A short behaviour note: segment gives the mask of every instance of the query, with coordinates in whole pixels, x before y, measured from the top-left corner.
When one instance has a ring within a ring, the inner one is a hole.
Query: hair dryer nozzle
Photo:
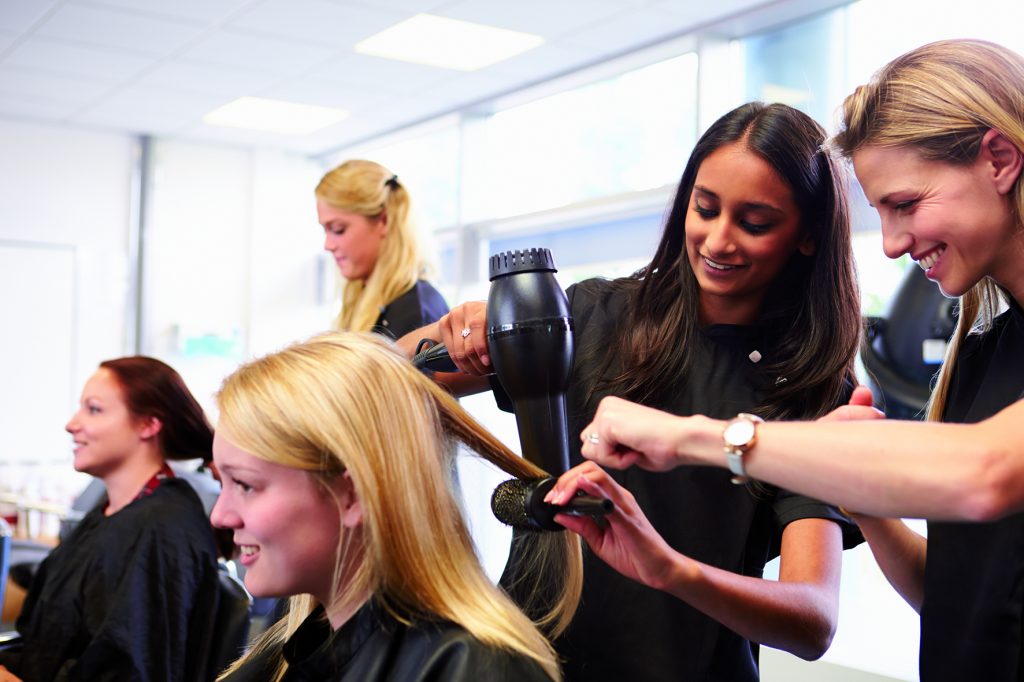
[[[434,343],[426,348],[426,350],[421,350],[429,339],[425,339],[420,342],[415,355],[411,359],[412,363],[417,369],[433,371],[448,372],[457,372],[458,369],[452,360],[444,343]]]

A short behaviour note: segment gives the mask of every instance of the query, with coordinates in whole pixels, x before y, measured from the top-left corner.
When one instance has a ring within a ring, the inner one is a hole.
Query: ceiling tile
[[[18,32],[27,30],[57,4],[55,1],[43,0],[3,0],[0,10],[0,30]]]
[[[336,130],[326,131],[310,136],[305,141],[295,141],[305,145],[311,145],[314,141],[317,146],[311,153],[318,154],[325,154],[341,148],[350,146],[355,142],[364,140],[391,129],[393,125],[375,118],[369,117],[355,117],[336,126]]]
[[[132,132],[156,134],[172,132],[199,121],[205,113],[225,103],[225,99],[218,97],[133,87],[114,93],[99,103],[75,115],[73,121],[114,129],[121,128]]]
[[[116,7],[133,12],[205,24],[221,21],[258,2],[258,0],[102,0],[104,5]]]
[[[386,105],[381,107],[379,111],[369,113],[364,117],[377,122],[377,134],[387,132],[409,124],[418,123],[430,118],[446,113],[448,109],[445,103],[429,96],[429,90],[420,93],[400,95],[393,99],[387,101]]]
[[[387,93],[350,86],[327,86],[323,83],[302,78],[301,80],[290,80],[265,89],[259,95],[271,98],[342,109],[351,112],[376,111],[393,96]]]
[[[440,8],[452,4],[452,0],[328,0],[334,4],[347,7],[358,6],[365,7],[369,6],[399,11],[409,14],[422,13],[435,13]]]
[[[210,126],[199,121],[195,121],[175,131],[175,136],[192,141],[207,141],[222,144],[227,144],[245,146],[254,146],[286,150],[293,149],[296,142],[293,136],[284,135],[267,132],[215,126]]]
[[[336,54],[337,50],[321,46],[310,45],[304,42],[254,35],[231,30],[219,30],[183,52],[180,56],[186,59],[221,65],[239,67],[281,76],[291,76],[305,71]]]
[[[255,95],[277,81],[279,77],[263,72],[183,60],[164,63],[148,72],[134,83],[138,86],[153,89],[165,89],[171,91],[198,93],[219,96],[225,99],[232,99],[247,95]]]
[[[111,86],[107,83],[88,79],[60,76],[33,70],[4,66],[0,70],[0,90],[11,96],[27,96],[57,103],[64,103],[82,106],[98,98],[110,90]]]
[[[0,54],[16,41],[18,37],[17,33],[1,30],[0,31]]]
[[[520,84],[521,80],[516,76],[475,72],[462,75],[440,84],[431,87],[429,91],[424,93],[424,98],[435,101],[446,111],[502,94]]]
[[[242,29],[337,47],[349,48],[357,42],[397,23],[407,16],[403,13],[354,5],[341,5],[323,0],[267,0],[233,20],[229,27]]]
[[[149,58],[125,51],[86,46],[38,37],[30,37],[11,51],[4,60],[4,64],[73,76],[81,76],[110,83],[114,83],[126,79],[142,70],[153,61]]]
[[[643,47],[681,32],[680,26],[686,23],[680,20],[679,15],[670,14],[657,9],[644,9],[620,14],[563,36],[562,40],[565,44],[602,49],[614,52]]]
[[[63,5],[42,24],[37,31],[38,35],[108,48],[119,48],[136,51],[142,54],[159,55],[168,54],[199,35],[202,29],[197,25],[169,19],[158,19],[119,10],[79,5]]]
[[[353,86],[370,90],[397,94],[428,89],[455,76],[456,72],[440,68],[357,54],[348,54],[320,65],[303,75],[309,80],[344,86]]]
[[[706,5],[675,0],[661,0],[652,4],[652,8],[681,17],[685,25],[696,26],[729,16],[738,12],[764,4],[764,0],[718,0],[712,5]]]
[[[582,46],[571,46],[558,43],[549,43],[489,67],[485,72],[513,75],[532,80],[549,77],[553,74],[557,74],[592,63],[600,59],[602,54],[600,50]]]
[[[0,116],[6,116],[34,120],[41,120],[49,122],[58,122],[62,121],[71,115],[78,109],[77,105],[64,102],[37,100],[33,98],[12,96],[0,87]]]

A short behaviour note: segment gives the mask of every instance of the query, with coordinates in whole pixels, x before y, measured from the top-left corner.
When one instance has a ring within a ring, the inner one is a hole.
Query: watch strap
[[[731,482],[738,485],[746,483],[749,479],[743,463],[743,459],[744,451],[728,446],[725,449],[729,469],[733,474]]]
[[[725,442],[724,447],[728,468],[733,474],[731,480],[732,484],[741,485],[747,483],[750,479],[744,465],[744,455],[756,444],[756,425],[764,421],[760,416],[747,413],[740,413],[727,423],[726,430],[730,424],[740,420],[749,422],[752,426],[751,437],[746,443],[740,444]]]

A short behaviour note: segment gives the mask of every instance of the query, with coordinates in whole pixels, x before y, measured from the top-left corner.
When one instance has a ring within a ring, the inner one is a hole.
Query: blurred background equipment
[[[879,406],[889,418],[921,419],[930,393],[930,386],[945,353],[946,346],[956,324],[956,300],[946,298],[935,284],[927,279],[920,267],[909,268],[884,317],[865,317],[867,326],[860,357],[868,374],[867,382],[874,392]]]

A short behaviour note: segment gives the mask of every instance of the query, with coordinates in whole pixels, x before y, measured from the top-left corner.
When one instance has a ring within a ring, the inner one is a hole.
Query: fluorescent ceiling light
[[[204,123],[219,126],[232,127],[295,135],[307,134],[341,121],[348,116],[348,112],[344,110],[278,100],[253,97],[242,97],[206,114],[203,118]]]
[[[540,36],[426,14],[418,14],[356,44],[354,50],[362,54],[463,71],[475,71],[537,47],[544,42]]]

